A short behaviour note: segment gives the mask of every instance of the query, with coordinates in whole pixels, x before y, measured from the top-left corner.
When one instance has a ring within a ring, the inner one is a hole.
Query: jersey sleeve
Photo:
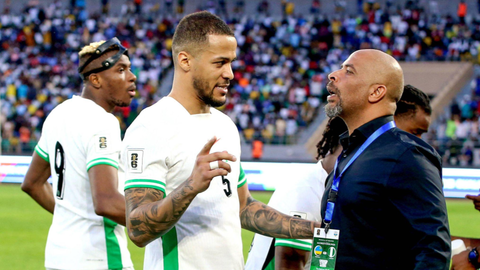
[[[299,179],[295,184],[282,186],[274,192],[268,205],[286,214],[308,220],[321,221],[320,211],[321,201],[324,189],[324,184],[327,174],[319,161],[314,168],[302,174],[298,175]],[[311,250],[312,243],[312,239],[291,239],[275,238],[275,246],[285,246],[307,251]]]
[[[108,115],[97,127],[91,134],[88,139],[88,142],[86,148],[86,153],[87,171],[93,167],[99,165],[107,165],[112,166],[118,169],[119,155],[121,143],[120,134],[120,129],[118,121],[113,115]]]
[[[245,173],[242,167],[241,162],[239,166],[240,168],[239,178],[238,181],[237,188],[239,188],[246,184],[247,182],[246,174]]]
[[[49,162],[49,157],[47,145],[45,135],[41,135],[40,139],[34,150],[38,155],[46,161]]]
[[[162,140],[161,138],[154,138],[148,130],[142,125],[137,124],[130,127],[125,136],[123,143],[121,158],[121,161],[125,169],[125,184],[124,189],[126,190],[130,188],[153,188],[162,191],[165,195],[166,181],[166,176],[168,172],[168,169],[166,161],[165,151],[156,151],[162,147],[158,146]]]

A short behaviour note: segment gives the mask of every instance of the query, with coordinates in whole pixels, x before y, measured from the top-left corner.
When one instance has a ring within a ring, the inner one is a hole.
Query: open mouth
[[[326,88],[329,93],[329,95],[327,97],[327,101],[331,101],[338,96],[334,90],[332,89],[336,89],[331,83],[331,82],[327,84]]]
[[[218,85],[214,88],[220,91],[224,94],[227,94],[228,90],[228,86],[230,85]]]
[[[131,97],[134,97],[136,94],[136,86],[132,86],[134,87],[129,87],[131,88],[127,89],[127,91]]]

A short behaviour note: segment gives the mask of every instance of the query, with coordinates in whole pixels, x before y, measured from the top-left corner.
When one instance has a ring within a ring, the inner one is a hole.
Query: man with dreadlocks
[[[342,147],[339,147],[339,136],[343,133],[347,131],[347,127],[341,118],[336,117],[329,120],[322,138],[317,145],[318,154],[316,167],[295,179],[289,179],[288,183],[277,189],[273,194],[268,205],[286,214],[310,220],[321,221],[320,210],[320,203],[325,187],[325,180],[327,176],[333,169],[337,156],[341,153]],[[310,269],[309,257],[312,243],[312,239],[293,239],[273,238],[258,234],[255,234],[246,265],[246,270],[283,269]]]
[[[115,106],[125,107],[129,105],[136,91],[136,77],[130,70],[131,64],[126,50],[116,38],[106,41],[96,42],[84,47],[79,53],[80,66],[78,70],[84,83],[84,87],[80,96],[75,96],[56,107],[49,115],[44,123],[40,140],[34,151],[32,160],[21,189],[29,194],[37,203],[54,215],[48,236],[45,253],[45,268],[52,269],[133,269],[127,246],[125,231],[125,199],[118,187],[118,168],[121,143],[119,122],[111,113]],[[53,188],[47,181],[51,175]]]

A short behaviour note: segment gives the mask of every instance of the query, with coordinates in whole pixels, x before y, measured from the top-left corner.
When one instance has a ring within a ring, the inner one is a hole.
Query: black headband
[[[79,71],[81,79],[83,80],[91,74],[100,72],[108,69],[115,65],[117,61],[121,58],[121,56],[125,54],[128,58],[128,51],[125,47],[121,45],[120,41],[115,37],[105,42],[96,49],[94,53],[83,65],[78,68],[78,73]],[[111,46],[118,46],[119,52],[112,56],[102,62],[102,67],[83,73],[81,73],[89,63],[98,58],[106,52]]]

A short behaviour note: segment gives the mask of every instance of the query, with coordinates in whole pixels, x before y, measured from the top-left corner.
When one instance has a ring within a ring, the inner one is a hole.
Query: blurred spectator
[[[311,8],[310,9],[310,13],[314,15],[319,15],[320,13],[321,4],[320,0],[312,0]]]
[[[10,14],[10,9],[5,9],[0,16],[0,93],[1,100],[2,150],[8,153],[30,153],[39,137],[44,120],[51,110],[57,105],[80,91],[77,87],[81,82],[76,70],[78,59],[76,52],[80,47],[89,42],[119,36],[125,41],[123,45],[129,48],[133,72],[142,80],[137,82],[138,94],[128,111],[115,111],[124,130],[141,109],[150,101],[152,95],[156,92],[163,75],[171,66],[170,46],[173,31],[176,21],[160,20],[152,20],[151,14],[145,13],[138,17],[133,16],[134,11],[124,7],[123,12],[132,15],[129,19],[108,17],[102,10],[88,18],[84,0],[71,1],[72,13],[62,7],[63,3],[58,1],[48,4],[31,1],[20,14]],[[108,0],[101,3],[108,4]]]
[[[251,142],[255,136],[261,136],[264,143],[299,143],[296,138],[317,116],[326,97],[325,86],[327,76],[332,70],[336,70],[352,51],[362,48],[373,48],[388,52],[399,61],[421,61],[470,60],[477,63],[480,58],[480,21],[475,20],[461,24],[459,18],[432,12],[432,2],[406,1],[403,7],[393,5],[394,1],[387,1],[383,7],[378,1],[356,1],[366,9],[354,15],[342,15],[342,11],[333,17],[295,15],[293,4],[287,17],[288,0],[281,1],[283,15],[270,13],[269,1],[258,1],[259,16],[244,15],[245,1],[235,1],[233,20],[230,24],[236,35],[239,48],[234,66],[234,75],[226,104],[221,109],[234,120],[246,141]],[[68,4],[61,1],[29,5],[19,14],[11,14],[7,1],[0,17],[0,93],[2,99],[2,138],[10,138],[1,143],[11,151],[30,145],[20,142],[20,127],[30,129],[31,141],[38,139],[44,119],[55,106],[79,91],[75,87],[80,81],[76,71],[77,55],[71,52],[90,42],[117,36],[124,41],[130,52],[133,72],[137,75],[138,96],[129,109],[115,111],[124,130],[140,111],[159,99],[158,90],[164,77],[172,65],[170,47],[177,16],[161,15],[155,6],[151,7],[139,0],[124,0],[119,18],[109,17],[105,11],[89,14],[85,8],[85,0],[71,1],[72,12],[68,12]],[[452,105],[448,120],[436,126],[433,140],[439,140],[438,150],[458,160],[464,141],[471,140],[474,148],[478,147],[480,100],[480,76],[472,84],[472,94]],[[176,1],[177,15],[183,15],[185,0]],[[217,3],[221,14],[224,1],[212,1],[214,9]],[[166,0],[164,9],[173,9],[173,0]],[[335,6],[341,9],[346,1],[334,1]],[[312,8],[320,7],[320,1],[312,0]],[[448,138],[455,141],[448,146],[442,143]]]
[[[458,3],[457,16],[458,14],[460,24],[465,24],[465,17],[467,13],[467,5],[464,0],[460,0],[459,5]]]

